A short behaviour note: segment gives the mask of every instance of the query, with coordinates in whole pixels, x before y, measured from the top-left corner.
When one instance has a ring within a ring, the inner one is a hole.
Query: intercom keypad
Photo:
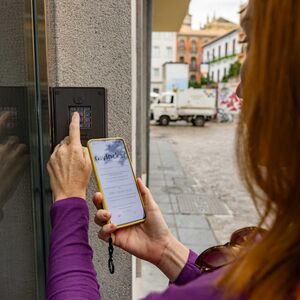
[[[71,117],[74,112],[78,112],[80,116],[80,128],[83,129],[91,129],[92,127],[92,120],[91,107],[89,106],[71,106],[70,108],[69,106],[70,116],[70,120],[71,118]]]

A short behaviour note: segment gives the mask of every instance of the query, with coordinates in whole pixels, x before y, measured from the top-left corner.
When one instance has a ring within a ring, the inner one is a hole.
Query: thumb
[[[152,196],[150,190],[146,187],[141,179],[142,178],[137,178],[137,181],[138,187],[142,196],[144,202],[145,208],[153,208],[157,206],[157,205]]]

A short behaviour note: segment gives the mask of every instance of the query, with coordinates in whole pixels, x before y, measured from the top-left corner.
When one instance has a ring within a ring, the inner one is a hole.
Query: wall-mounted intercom
[[[73,112],[77,111],[80,115],[80,121],[81,141],[84,147],[89,139],[107,137],[107,113],[106,90],[103,88],[98,88],[60,87],[56,87],[54,88],[50,88],[51,103],[52,135],[52,146],[54,147],[68,135],[69,124]]]

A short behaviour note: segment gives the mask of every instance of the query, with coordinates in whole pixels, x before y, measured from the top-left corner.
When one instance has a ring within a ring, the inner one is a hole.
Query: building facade
[[[157,93],[163,92],[163,65],[168,62],[176,62],[176,32],[152,32],[152,46],[151,69],[151,91]]]
[[[240,28],[238,27],[223,35],[214,39],[203,46],[203,63],[208,64],[208,75],[209,79],[215,82],[220,82],[229,74],[230,66],[234,63],[239,59],[239,55],[241,51],[241,47],[239,41]]]
[[[201,29],[195,30],[192,29],[192,16],[188,14],[185,18],[181,28],[177,35],[177,62],[184,62],[189,64],[189,80],[192,82],[200,82],[202,74],[201,69],[203,54],[202,52],[204,44],[207,43],[215,38],[224,34],[236,27],[237,25],[223,18],[214,18],[210,21],[208,18],[207,23]]]

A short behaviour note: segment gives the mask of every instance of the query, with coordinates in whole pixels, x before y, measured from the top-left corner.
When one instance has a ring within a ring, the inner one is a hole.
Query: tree
[[[190,80],[189,83],[189,88],[201,88],[201,82],[193,81]]]
[[[223,77],[222,82],[228,82],[229,79],[232,78],[236,77],[240,75],[241,65],[242,64],[238,61],[236,61],[236,62],[230,65],[230,69],[229,70],[228,75],[227,75]]]
[[[234,62],[236,63],[231,64],[229,71],[228,78],[230,78],[235,77],[240,75],[241,65],[242,64],[238,61]]]

